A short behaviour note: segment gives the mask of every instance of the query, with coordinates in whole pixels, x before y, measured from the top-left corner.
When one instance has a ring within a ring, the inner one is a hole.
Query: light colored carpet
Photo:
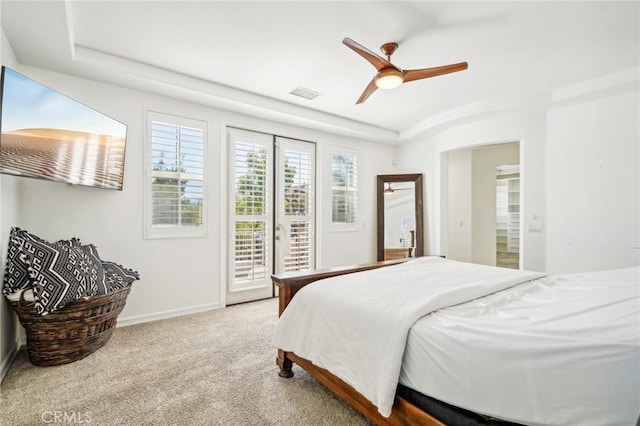
[[[56,413],[59,419],[100,425],[369,425],[365,419],[298,367],[294,366],[295,378],[285,379],[278,376],[275,362],[276,352],[270,342],[277,315],[277,299],[261,301],[228,307],[224,309],[116,329],[111,340],[106,346],[84,359],[67,365],[52,367],[35,367],[29,363],[25,349],[21,350],[0,387],[0,425],[26,425],[54,423]]]

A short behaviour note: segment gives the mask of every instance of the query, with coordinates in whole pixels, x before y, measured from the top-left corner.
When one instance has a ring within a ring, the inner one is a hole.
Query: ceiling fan
[[[411,190],[412,190],[413,192],[414,188],[395,188],[395,189],[391,187],[391,182],[388,182],[386,188],[384,188],[383,193],[386,195],[390,195],[396,192],[396,191]]]
[[[355,104],[359,104],[365,101],[377,88],[386,89],[394,88],[403,83],[464,70],[468,68],[467,62],[463,62],[454,64],[422,69],[406,70],[401,69],[390,62],[391,56],[398,47],[398,44],[393,42],[384,44],[379,48],[388,57],[385,59],[349,38],[344,38],[342,43],[357,53],[373,65],[378,71]]]

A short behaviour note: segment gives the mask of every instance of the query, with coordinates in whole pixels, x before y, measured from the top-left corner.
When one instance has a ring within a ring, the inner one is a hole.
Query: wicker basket
[[[88,356],[107,343],[113,332],[117,321],[117,317],[125,306],[126,299],[130,291],[130,285],[125,288],[103,296],[93,297],[86,300],[79,300],[69,303],[64,309],[43,316],[36,313],[34,302],[24,301],[24,291],[18,302],[9,302],[19,318],[26,331],[28,355],[32,363],[39,366],[50,366],[70,363]]]

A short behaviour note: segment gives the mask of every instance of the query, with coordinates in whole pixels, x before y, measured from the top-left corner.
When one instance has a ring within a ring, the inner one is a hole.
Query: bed
[[[300,366],[377,424],[487,424],[504,422],[537,425],[570,424],[635,424],[640,414],[639,267],[579,274],[548,276],[539,273],[463,263],[436,257],[389,261],[306,273],[292,273],[272,276],[279,289],[280,318],[273,337],[281,377],[292,377],[292,363]]]

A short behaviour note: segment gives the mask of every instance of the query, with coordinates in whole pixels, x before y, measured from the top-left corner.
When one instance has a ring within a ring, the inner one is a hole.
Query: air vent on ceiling
[[[290,92],[288,92],[292,95],[304,98],[310,100],[314,99],[315,98],[321,94],[312,90],[300,87],[296,87],[295,89]]]

